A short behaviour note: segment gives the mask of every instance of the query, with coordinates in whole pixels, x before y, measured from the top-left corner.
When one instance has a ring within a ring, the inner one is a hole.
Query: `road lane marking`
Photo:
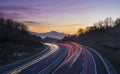
[[[38,68],[36,67],[35,67],[29,71],[33,71]]]
[[[86,49],[86,50],[89,54],[91,57],[93,61],[95,70],[95,74],[97,74],[97,69],[95,60],[92,54]]]
[[[93,51],[100,59],[103,63],[108,73],[109,74],[111,74],[109,70],[107,65],[102,57],[98,52],[93,49],[89,47],[85,46],[87,48]]]
[[[82,64],[82,67],[84,67],[84,61]]]
[[[54,44],[55,48],[53,50],[53,46],[52,48],[51,44],[47,44],[50,46],[51,51],[48,53],[40,57],[35,58],[31,61],[26,64],[24,64],[14,69],[3,73],[4,74],[13,74],[14,72],[17,73],[21,72],[21,71],[30,66],[44,59],[58,50],[60,48],[58,46]]]
[[[84,55],[83,57],[83,61],[85,59]]]

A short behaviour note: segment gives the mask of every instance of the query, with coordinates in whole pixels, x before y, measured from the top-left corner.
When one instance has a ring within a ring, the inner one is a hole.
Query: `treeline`
[[[21,23],[19,23],[10,19],[8,19],[0,18],[0,42],[22,42],[22,38],[24,38],[27,34],[28,36],[27,26],[26,26]]]
[[[43,50],[41,48],[42,48],[45,46],[41,43],[40,43],[42,39],[40,38],[42,37],[38,37],[34,35],[32,35],[30,34],[27,26],[26,25],[19,22],[15,21],[11,19],[8,19],[0,18],[0,65],[2,64],[6,64],[6,62],[9,63],[10,61],[14,61],[14,60],[19,58],[20,57],[13,55],[15,54],[17,55],[21,53],[27,53],[31,54],[35,52],[40,52],[36,50],[33,48],[38,48],[42,50],[39,51]]]
[[[15,43],[19,44],[28,45],[28,46],[34,43],[34,42],[37,43],[35,42],[40,42],[41,38],[36,36],[32,35],[29,34],[28,27],[25,25],[21,23],[15,21],[11,19],[8,19],[0,18],[0,43],[2,43],[2,44],[7,42],[10,43]]]
[[[95,41],[103,38],[104,39],[112,38],[110,39],[114,38],[112,39],[119,38],[120,36],[120,32],[119,34],[120,30],[120,19],[118,19],[114,21],[113,22],[112,18],[107,18],[103,21],[99,21],[99,22],[94,24],[93,26],[89,26],[84,29],[80,29],[78,30],[78,34],[74,35],[68,35],[62,39],[65,40],[70,41],[68,40],[72,41],[70,40],[80,42],[82,41],[83,43],[85,41],[86,43],[87,39],[89,41],[93,41],[91,40]]]
[[[120,19],[112,20],[112,18],[108,18],[103,21],[99,21],[101,22],[96,23],[92,26],[90,26],[85,29],[80,29],[78,30],[78,34],[74,35],[69,35],[65,37],[64,37],[63,41],[72,41],[79,42],[81,44],[86,45],[93,48],[94,49],[105,56],[112,64],[118,73],[119,74],[120,72],[120,56],[119,58],[120,54]]]

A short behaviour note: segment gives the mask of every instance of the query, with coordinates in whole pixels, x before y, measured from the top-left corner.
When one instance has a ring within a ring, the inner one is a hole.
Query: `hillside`
[[[65,38],[66,34],[54,31],[50,31],[52,32],[41,33],[37,33],[31,32],[32,36],[33,35],[39,36],[43,39],[47,37],[49,37],[59,39],[63,39],[64,36]]]
[[[114,21],[113,22],[111,18],[107,18],[107,19],[101,22],[101,21],[97,23],[93,26],[87,27],[87,31],[84,32],[83,30],[79,30],[79,33],[81,34],[77,35],[63,37],[65,38],[63,40],[71,41],[80,42],[78,43],[83,44],[91,47],[95,49],[97,50],[95,51],[97,51],[106,57],[112,64],[118,73],[119,74],[120,72],[120,57],[116,57],[119,56],[120,56],[120,19],[118,19]]]
[[[11,19],[8,19],[0,18],[0,65],[6,64],[12,62],[13,62],[20,59],[30,56],[36,53],[38,53],[38,51],[42,51],[42,50],[44,47],[44,45],[40,43],[41,39],[41,38],[34,35],[31,35],[29,34],[27,26],[21,23],[15,21]],[[35,48],[39,48],[40,49],[41,47],[41,50],[35,50]],[[20,57],[18,56],[23,55],[25,56],[21,57],[23,56]]]
[[[43,39],[43,42],[53,42],[58,40],[59,39],[48,37],[47,37]]]

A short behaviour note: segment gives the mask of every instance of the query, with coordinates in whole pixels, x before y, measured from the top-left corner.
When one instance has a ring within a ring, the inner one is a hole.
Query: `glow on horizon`
[[[111,18],[115,19],[120,17],[120,9],[119,11],[120,5],[120,0],[35,0],[37,1],[33,0],[0,0],[0,17],[10,18],[14,19],[18,21],[20,21],[28,25],[30,31],[38,32],[41,33],[50,31],[54,30],[59,32],[70,33],[68,34],[73,34],[77,33],[78,29],[80,28],[84,28],[87,26],[89,26],[98,21],[104,20],[104,19],[108,17],[113,17]]]

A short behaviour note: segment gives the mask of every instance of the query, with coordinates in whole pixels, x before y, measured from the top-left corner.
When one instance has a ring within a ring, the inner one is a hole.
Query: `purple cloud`
[[[27,20],[29,21],[20,21],[26,25],[33,26],[40,26],[47,25],[45,26],[52,25],[52,23],[43,22],[33,21]]]
[[[15,19],[22,18],[26,18],[24,17],[19,15],[21,14],[17,13],[10,13],[4,12],[0,12],[0,17],[8,18]]]
[[[33,11],[33,8],[26,7],[18,6],[0,6],[0,11],[12,11],[23,10],[21,11],[27,10],[31,10],[32,9]]]
[[[31,21],[23,21],[23,23],[32,24],[39,24],[41,22]]]

